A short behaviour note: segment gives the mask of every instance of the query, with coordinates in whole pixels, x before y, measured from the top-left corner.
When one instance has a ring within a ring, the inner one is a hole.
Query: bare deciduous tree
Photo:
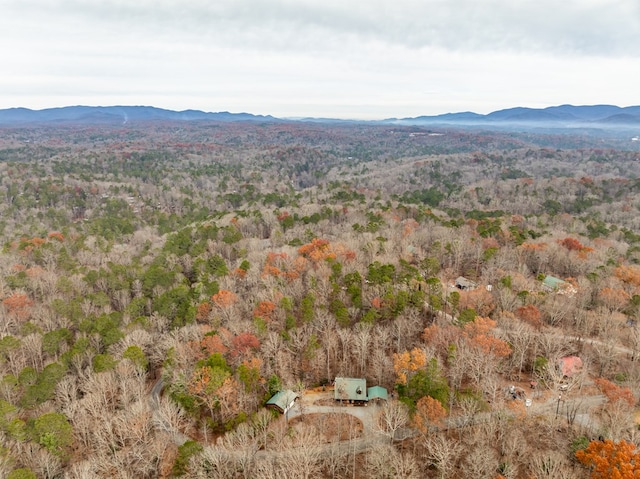
[[[455,471],[457,461],[462,450],[460,445],[455,439],[450,439],[443,435],[437,435],[426,438],[424,444],[426,451],[426,458],[427,464],[435,467],[438,472],[439,479],[447,479],[451,477]]]
[[[414,456],[409,452],[400,453],[397,449],[390,445],[381,445],[370,450],[366,456],[366,466],[367,477],[378,479],[417,479],[422,477],[418,464]]]
[[[472,449],[469,453],[465,454],[465,458],[462,462],[462,470],[464,474],[464,477],[471,477],[479,479],[492,479],[494,476],[498,466],[498,458],[496,452],[487,444],[481,444]]]
[[[536,479],[573,479],[577,477],[572,470],[570,463],[564,455],[557,451],[547,451],[536,452],[532,455],[529,466],[529,469]]]
[[[600,414],[601,421],[606,431],[606,436],[614,441],[618,441],[627,438],[628,431],[634,423],[634,408],[626,402],[622,400],[608,402],[602,406]]]
[[[241,472],[243,478],[248,479],[253,476],[255,456],[258,450],[259,446],[255,436],[255,431],[248,423],[242,423],[234,430],[228,433],[218,441],[219,446],[223,447],[228,453],[233,462],[237,464],[238,468]]]
[[[387,400],[384,404],[380,411],[378,419],[378,424],[379,430],[389,437],[391,443],[395,438],[396,432],[407,424],[409,420],[409,412],[407,407],[405,404],[395,400]]]
[[[165,398],[161,398],[157,407],[153,412],[153,425],[161,431],[172,433],[176,431],[180,431],[184,429],[189,422],[189,420],[184,410],[172,401]]]
[[[192,456],[189,463],[188,472],[186,476],[189,479],[226,479],[234,476],[235,468],[228,451],[226,449],[216,446],[206,446],[201,454]]]

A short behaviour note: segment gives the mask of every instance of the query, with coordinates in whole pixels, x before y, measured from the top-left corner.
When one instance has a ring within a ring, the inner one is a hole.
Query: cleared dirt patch
[[[325,442],[343,441],[356,438],[362,437],[363,431],[363,426],[361,420],[349,414],[343,413],[312,413],[299,416],[294,418],[289,421],[290,426],[301,422],[308,425],[314,426],[324,438]]]
[[[318,399],[313,402],[314,405],[323,406],[335,406],[340,405],[332,398],[334,397],[323,397],[325,398]]]

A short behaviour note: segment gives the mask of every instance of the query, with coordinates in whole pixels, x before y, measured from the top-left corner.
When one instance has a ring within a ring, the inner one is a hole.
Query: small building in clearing
[[[455,284],[454,282],[456,288],[462,290],[466,291],[470,291],[476,289],[478,285],[477,283],[466,278],[462,276],[461,276],[457,278],[456,277]]]
[[[571,296],[578,292],[577,290],[571,283],[550,275],[546,275],[544,279],[542,285],[543,290],[550,292],[555,292],[559,294]]]
[[[567,284],[565,281],[558,278],[550,275],[545,275],[543,282],[543,289],[550,291],[554,291],[558,290],[562,288]]]
[[[291,390],[281,390],[268,400],[265,406],[268,408],[276,410],[283,414],[285,414],[292,408],[299,396]]]
[[[559,359],[557,363],[558,370],[559,370],[563,377],[571,378],[577,374],[582,371],[583,363],[582,359],[577,356],[568,356]]]

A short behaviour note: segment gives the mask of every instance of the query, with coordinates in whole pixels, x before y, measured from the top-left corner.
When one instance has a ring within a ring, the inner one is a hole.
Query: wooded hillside
[[[640,386],[640,145],[622,139],[564,134],[558,136],[355,125],[166,122],[116,127],[73,125],[0,129],[0,459],[0,476],[13,478],[298,477],[419,477],[530,478],[635,477],[639,431],[634,418]],[[288,423],[262,406],[276,391],[329,387],[336,376],[363,378],[394,393],[376,418],[385,445],[349,449],[352,437],[334,439],[317,423]],[[581,365],[566,375],[563,360],[578,357]],[[632,470],[616,464],[615,452],[625,453]],[[470,288],[454,286],[460,276],[469,281]]]

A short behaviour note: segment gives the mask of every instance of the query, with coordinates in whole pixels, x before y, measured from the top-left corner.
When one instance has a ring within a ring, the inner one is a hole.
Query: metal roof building
[[[365,402],[368,400],[367,395],[366,379],[362,378],[346,378],[336,377],[335,382],[334,396],[335,400],[348,401],[360,401]]]
[[[543,287],[544,287],[550,291],[556,290],[562,287],[567,284],[565,281],[553,276],[549,275],[546,275],[543,281]]]
[[[478,285],[477,283],[468,279],[464,277],[461,276],[455,279],[455,287],[461,290],[474,290]]]
[[[386,388],[379,386],[372,386],[367,389],[367,392],[368,400],[381,399],[388,400],[388,393]]]
[[[292,408],[299,396],[294,392],[290,390],[281,390],[268,400],[265,406],[268,408],[275,409],[284,414],[285,414]]]
[[[568,377],[572,377],[581,372],[583,366],[583,362],[581,358],[577,356],[568,356],[562,358],[558,360],[557,364],[559,369],[563,376]]]

